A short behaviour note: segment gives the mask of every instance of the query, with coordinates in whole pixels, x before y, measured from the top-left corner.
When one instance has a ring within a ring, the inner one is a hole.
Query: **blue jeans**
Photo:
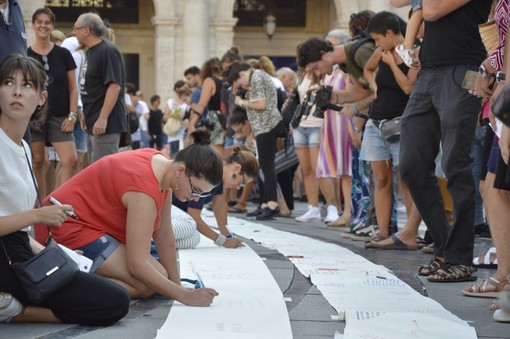
[[[473,150],[472,150],[474,161],[473,165],[472,174],[474,179],[475,197],[475,216],[474,225],[480,225],[485,223],[483,209],[483,203],[482,198],[480,194],[479,188],[479,184],[481,179],[482,159],[482,154],[484,137],[485,133],[485,127],[476,125],[475,138],[473,144]]]

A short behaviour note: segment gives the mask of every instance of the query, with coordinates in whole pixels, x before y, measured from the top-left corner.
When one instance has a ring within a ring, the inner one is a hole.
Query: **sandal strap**
[[[445,266],[435,273],[445,279],[458,279],[470,276],[473,273],[473,269],[471,267],[464,265],[447,265],[449,266]]]
[[[423,270],[428,270],[429,274],[431,274],[437,272],[444,264],[444,260],[443,260],[438,257],[434,257],[428,265],[420,267],[420,272]]]

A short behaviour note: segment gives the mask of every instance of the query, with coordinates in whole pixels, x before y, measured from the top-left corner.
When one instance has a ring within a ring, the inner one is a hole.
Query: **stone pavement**
[[[488,309],[492,299],[464,297],[460,292],[465,283],[431,283],[424,279],[416,276],[419,267],[431,260],[431,256],[420,251],[401,251],[365,250],[362,242],[355,242],[341,237],[342,229],[326,227],[322,222],[298,223],[291,218],[280,218],[272,221],[265,221],[261,223],[279,230],[291,232],[342,246],[360,255],[377,264],[383,265],[390,269],[402,280],[421,293],[425,287],[429,296],[440,303],[447,309],[474,327],[479,338],[510,338],[510,324],[497,323],[492,318],[492,312]],[[292,264],[288,259],[277,251],[265,248],[247,238],[246,243],[255,250],[260,257],[265,258],[265,262],[281,289],[285,297],[289,297],[291,301],[286,302],[294,338],[298,339],[333,338],[336,331],[343,333],[345,323],[337,320],[332,320],[332,316],[337,314],[321,294]],[[0,338],[110,338],[136,339],[155,338],[157,331],[165,321],[171,309],[172,301],[158,296],[144,301],[133,301],[128,315],[119,323],[109,327],[90,328],[73,325],[47,324],[0,324]],[[490,247],[490,239],[476,239],[475,254]],[[297,202],[295,208],[294,217],[304,213],[307,204]],[[488,277],[494,270],[481,269],[477,273],[479,279]],[[399,219],[399,227],[403,226],[406,217],[401,215]],[[249,210],[255,209],[255,205],[250,204]]]

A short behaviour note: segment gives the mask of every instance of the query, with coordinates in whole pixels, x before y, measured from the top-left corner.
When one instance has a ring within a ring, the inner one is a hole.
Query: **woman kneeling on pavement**
[[[56,206],[49,206],[33,209],[36,198],[36,189],[33,183],[30,163],[31,152],[27,143],[22,139],[30,120],[39,119],[44,114],[47,95],[45,89],[47,76],[41,64],[34,59],[14,54],[5,59],[0,65],[0,147],[2,151],[0,162],[0,259],[0,322],[25,322],[78,323],[84,325],[109,325],[119,320],[126,315],[129,309],[129,298],[124,288],[97,275],[79,272],[73,280],[38,305],[30,302],[19,280],[8,262],[18,263],[25,262],[45,248],[28,236],[29,226],[35,223],[48,224],[60,227],[67,217],[65,211],[71,211],[72,207],[68,205]]]
[[[211,146],[203,143],[195,143],[178,152],[173,160],[163,153],[154,149],[147,148],[123,152],[105,157],[91,165],[53,192],[42,203],[48,206],[50,196],[73,207],[79,220],[69,218],[61,228],[51,228],[56,241],[72,249],[82,250],[85,256],[94,261],[91,270],[125,287],[132,298],[148,298],[156,292],[190,306],[209,306],[218,293],[214,289],[206,288],[191,290],[181,286],[176,257],[175,237],[171,225],[171,215],[172,193],[181,201],[196,200],[205,195],[221,182],[223,171],[223,161],[219,153]],[[160,258],[159,262],[150,255],[151,238],[153,239]],[[38,236],[44,238],[47,234],[44,227],[37,226]]]

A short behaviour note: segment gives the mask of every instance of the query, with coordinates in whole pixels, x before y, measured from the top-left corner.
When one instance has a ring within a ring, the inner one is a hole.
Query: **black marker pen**
[[[73,211],[69,211],[68,210],[64,211],[67,215],[76,220],[80,220],[79,219]],[[50,197],[50,203],[57,206],[61,206],[62,204],[53,197]]]

